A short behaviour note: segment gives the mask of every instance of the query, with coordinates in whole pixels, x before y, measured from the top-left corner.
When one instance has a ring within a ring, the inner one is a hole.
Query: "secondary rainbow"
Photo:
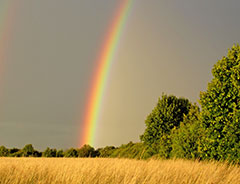
[[[122,33],[129,15],[133,0],[120,0],[120,4],[118,9],[111,23],[107,32],[105,40],[100,52],[100,55],[97,60],[95,69],[87,102],[86,109],[84,116],[83,124],[81,125],[80,142],[80,146],[85,144],[94,145],[96,130],[97,128],[99,115],[105,88],[107,80],[111,66],[114,61],[114,56],[116,52]]]
[[[9,47],[10,41],[12,38],[11,33],[12,31],[13,21],[15,18],[16,9],[17,5],[17,1],[15,0],[7,0],[0,2],[0,82],[2,82],[3,75],[4,69],[4,62],[6,61],[7,51]],[[1,89],[0,90],[2,93]]]

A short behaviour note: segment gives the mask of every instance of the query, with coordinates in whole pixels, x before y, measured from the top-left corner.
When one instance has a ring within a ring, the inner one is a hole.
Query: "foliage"
[[[2,146],[0,146],[0,157],[5,157],[9,155],[9,151],[6,147]]]
[[[56,157],[57,155],[57,150],[55,149],[50,149],[48,146],[47,149],[42,153],[42,157]]]
[[[202,143],[201,152],[202,150],[202,157],[211,159],[224,160],[226,159],[230,161],[237,160],[239,163],[240,157],[240,125],[239,121],[240,109],[240,49],[239,45],[234,45],[231,50],[228,51],[228,55],[217,62],[214,66],[212,71],[213,77],[212,81],[208,85],[207,91],[200,94],[200,101],[202,108],[202,118],[201,120],[203,125],[206,130],[206,136]]]
[[[97,151],[99,152],[99,157],[110,157],[116,148],[113,146],[106,146],[106,147],[98,149]]]
[[[35,151],[32,145],[33,144],[27,144],[27,146],[26,144],[22,150],[21,149],[22,156],[27,157],[38,157],[39,153],[38,151]]]
[[[56,156],[57,157],[64,157],[64,153],[62,149],[58,150],[57,149]]]
[[[172,145],[171,157],[180,158],[195,159],[200,157],[199,152],[199,148],[201,140],[201,139],[204,135],[204,131],[201,126],[199,119],[200,113],[199,107],[196,105],[192,105],[187,116],[186,114],[178,129],[174,128],[171,135]]]
[[[95,149],[89,145],[84,145],[77,151],[78,153],[78,157],[95,157]]]
[[[156,106],[149,115],[145,121],[146,127],[144,134],[140,136],[140,139],[147,145],[157,152],[159,152],[161,157],[162,156],[168,158],[171,150],[171,142],[170,135],[171,131],[173,128],[177,128],[180,126],[180,122],[184,120],[183,119],[184,114],[188,114],[189,109],[191,105],[191,104],[188,99],[182,98],[178,98],[172,95],[168,96],[163,94],[161,99],[160,97]]]
[[[72,148],[69,149],[64,152],[64,157],[78,157],[78,153],[76,149]]]
[[[128,144],[122,145],[118,148],[115,149],[113,153],[112,153],[110,157],[125,158],[143,159],[146,159],[152,157],[154,154],[151,149],[146,145],[142,143],[137,143],[129,142]]]
[[[23,155],[23,153],[21,149],[15,148],[11,148],[13,149],[9,149],[9,155],[7,156],[14,157],[22,157]]]

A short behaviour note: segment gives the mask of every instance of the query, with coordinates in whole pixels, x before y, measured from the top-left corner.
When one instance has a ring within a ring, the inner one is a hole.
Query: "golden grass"
[[[181,160],[156,160],[142,161],[123,159],[97,158],[19,158],[0,158],[0,184],[86,184],[132,184],[137,184],[141,183],[152,184],[195,184],[193,183],[202,184],[240,184],[240,168],[236,166],[231,166],[221,163],[206,163],[202,162]]]

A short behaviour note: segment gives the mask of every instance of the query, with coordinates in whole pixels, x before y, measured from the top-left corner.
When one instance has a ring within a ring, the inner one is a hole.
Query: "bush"
[[[195,159],[200,158],[200,152],[199,150],[201,139],[204,135],[204,131],[202,127],[201,126],[199,119],[200,110],[199,110],[198,106],[194,105],[195,106],[192,106],[187,116],[184,116],[184,119],[182,123],[181,121],[180,127],[177,129],[173,129],[171,134],[172,146],[171,157],[180,158]]]
[[[150,158],[154,154],[150,148],[142,143],[136,143],[130,142],[127,144],[123,145],[118,148],[116,148],[110,156],[110,157],[125,158],[145,159]]]

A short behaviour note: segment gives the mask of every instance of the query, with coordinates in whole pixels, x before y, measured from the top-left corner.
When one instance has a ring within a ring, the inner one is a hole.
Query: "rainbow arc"
[[[91,88],[89,92],[89,95],[86,107],[86,112],[84,115],[84,120],[81,126],[80,141],[80,146],[87,144],[94,145],[95,138],[97,126],[98,125],[99,115],[106,85],[107,80],[111,66],[114,61],[114,57],[124,28],[130,12],[133,0],[120,0],[120,5],[116,12],[116,14],[110,25],[106,35],[105,40],[101,49],[100,54],[96,62],[97,63],[96,68],[91,85]]]

